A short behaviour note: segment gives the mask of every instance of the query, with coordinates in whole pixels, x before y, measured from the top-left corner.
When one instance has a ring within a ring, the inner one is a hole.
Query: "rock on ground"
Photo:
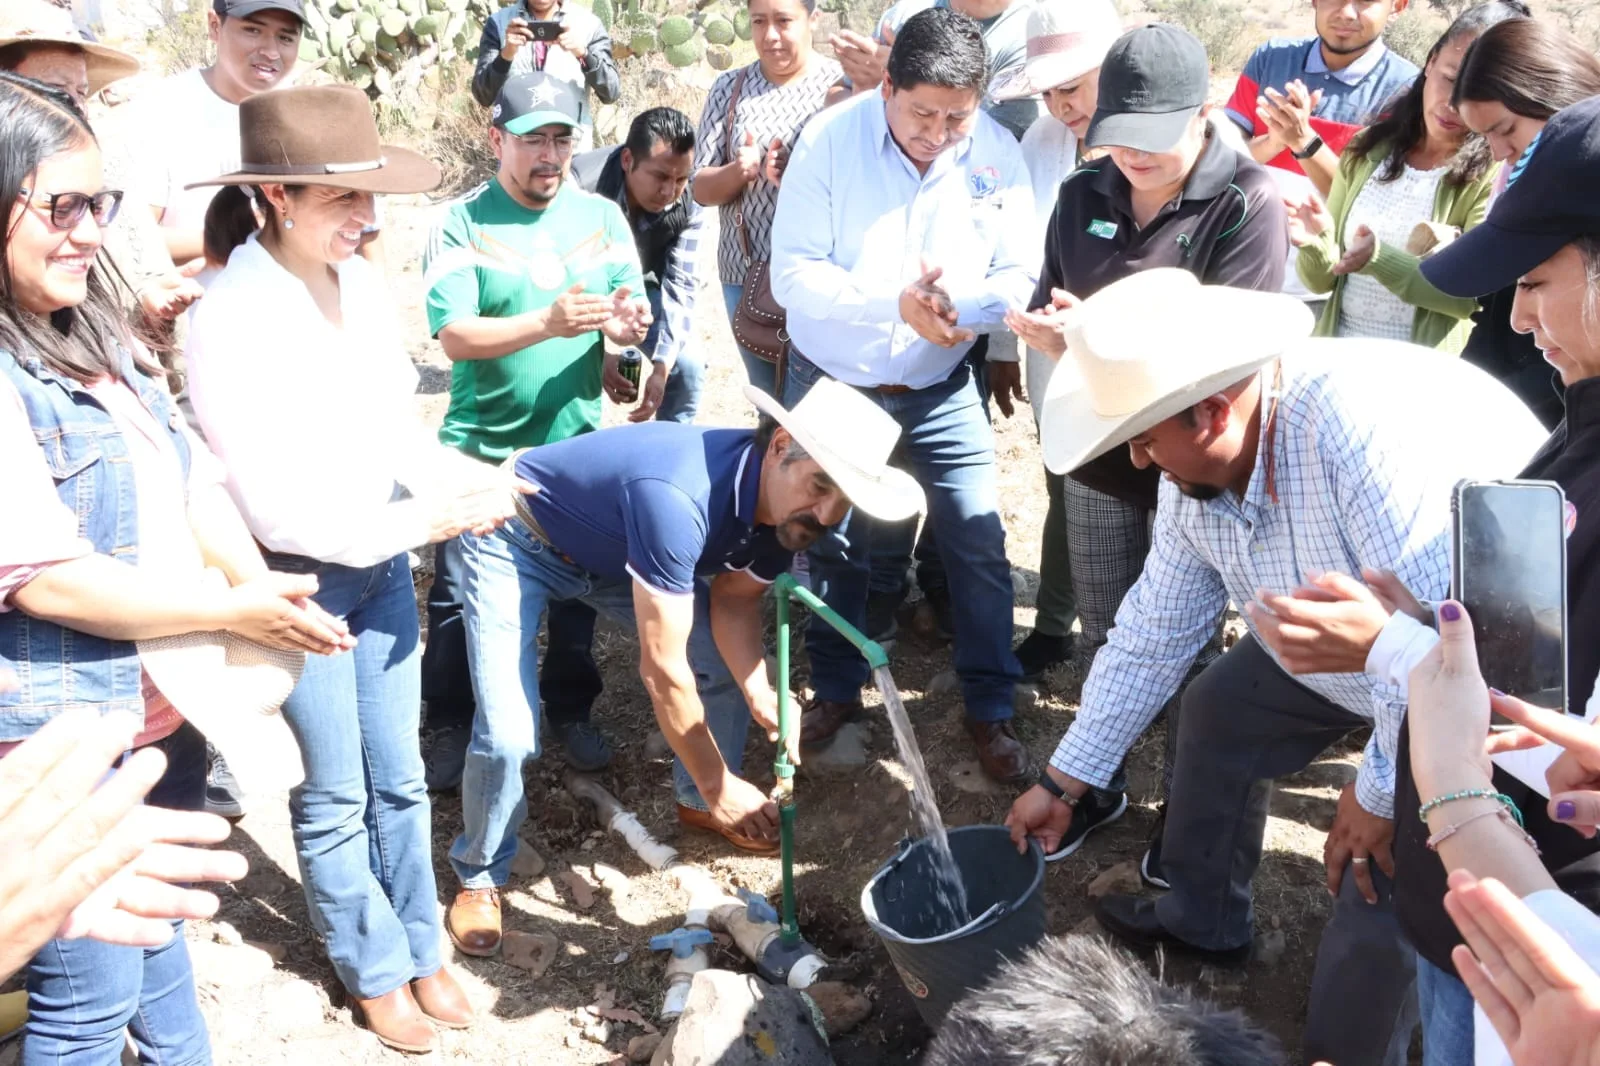
[[[705,970],[695,975],[684,1012],[666,1036],[651,1059],[651,1066],[829,1066],[834,1062],[823,1035],[816,1028],[809,1003],[799,993],[785,986],[770,985],[756,976],[721,970]]]
[[[842,982],[819,982],[805,990],[805,995],[815,1003],[822,1016],[826,1035],[831,1039],[852,1031],[872,1013],[873,1004],[870,998],[849,984]]]
[[[514,930],[504,933],[502,940],[502,955],[506,963],[528,971],[533,978],[541,977],[555,960],[560,951],[560,941],[550,934],[533,934]]]
[[[800,767],[801,771],[812,776],[823,776],[848,773],[857,770],[866,765],[868,758],[866,747],[866,727],[860,723],[850,722],[843,724],[828,745],[819,749],[807,752]]]
[[[1127,860],[1111,867],[1101,873],[1091,881],[1086,891],[1090,898],[1098,900],[1110,894],[1138,892],[1141,884],[1137,860]]]

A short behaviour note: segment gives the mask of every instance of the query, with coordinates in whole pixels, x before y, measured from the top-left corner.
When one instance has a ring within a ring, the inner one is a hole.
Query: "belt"
[[[881,394],[888,395],[896,395],[916,391],[912,387],[901,384],[884,384],[880,385],[869,386],[875,391]]]
[[[530,535],[548,548],[560,559],[570,565],[582,568],[572,558],[554,545],[550,538],[532,512],[528,502],[528,497],[518,491],[514,496],[514,505],[517,516]],[[521,449],[508,458],[501,466],[512,470],[519,455],[529,449]]]

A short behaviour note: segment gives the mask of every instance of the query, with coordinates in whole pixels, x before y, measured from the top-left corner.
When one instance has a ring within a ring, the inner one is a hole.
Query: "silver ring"
[[[1356,856],[1351,858],[1351,863],[1360,865],[1368,863],[1369,859],[1365,857]]]

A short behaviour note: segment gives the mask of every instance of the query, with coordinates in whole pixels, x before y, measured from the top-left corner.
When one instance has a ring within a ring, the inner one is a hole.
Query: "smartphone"
[[[556,42],[563,33],[562,22],[554,20],[531,20],[527,23],[533,41],[540,42]]]
[[[1471,615],[1482,676],[1491,687],[1535,705],[1565,712],[1567,708],[1567,503],[1561,486],[1549,481],[1515,480],[1507,481],[1462,481],[1453,491],[1453,593]],[[1510,724],[1496,716],[1495,728]]]

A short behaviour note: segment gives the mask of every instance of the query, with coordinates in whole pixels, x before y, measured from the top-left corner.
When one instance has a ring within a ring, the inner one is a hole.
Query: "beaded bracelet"
[[[1480,811],[1468,817],[1459,823],[1450,823],[1426,839],[1426,846],[1435,852],[1440,844],[1472,823],[1491,816],[1498,817],[1507,824],[1516,828],[1526,843],[1537,856],[1541,852],[1536,842],[1519,824],[1515,823],[1507,808],[1494,808]]]
[[[1437,797],[1420,805],[1418,812],[1419,819],[1425,821],[1430,812],[1449,803],[1463,800],[1480,798],[1496,800],[1507,810],[1519,828],[1524,827],[1523,816],[1512,798],[1491,788],[1465,790]]]

